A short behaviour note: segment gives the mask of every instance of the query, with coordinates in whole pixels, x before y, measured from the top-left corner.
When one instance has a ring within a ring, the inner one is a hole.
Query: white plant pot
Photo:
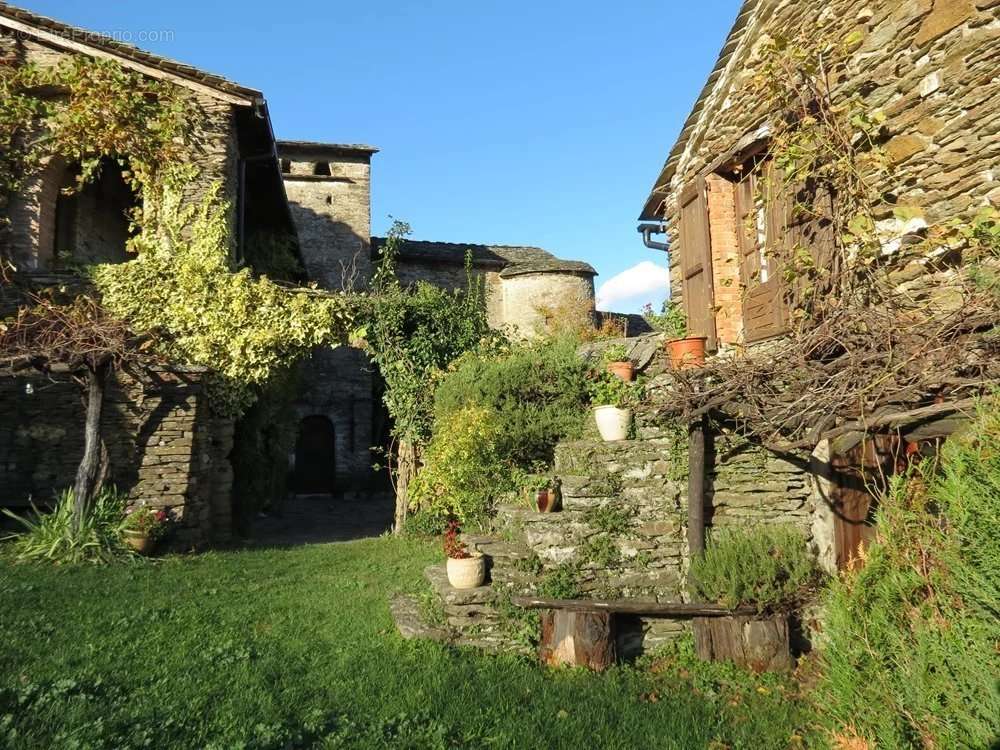
[[[628,409],[622,409],[612,406],[602,406],[594,408],[594,414],[598,429],[603,440],[608,442],[619,441],[627,439],[632,418],[632,411]]]
[[[480,554],[473,554],[472,557],[462,559],[448,558],[446,568],[449,582],[454,589],[470,589],[479,587],[484,584],[486,571],[485,558]]]

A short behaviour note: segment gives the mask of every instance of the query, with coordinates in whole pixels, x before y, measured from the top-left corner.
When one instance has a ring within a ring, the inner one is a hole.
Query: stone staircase
[[[511,595],[544,595],[552,593],[552,580],[559,578],[563,597],[569,581],[580,598],[627,598],[660,601],[681,601],[686,561],[684,483],[667,459],[667,438],[646,435],[643,439],[608,443],[595,438],[563,443],[556,447],[555,475],[561,480],[562,511],[544,514],[527,507],[527,503],[500,505],[488,534],[464,534],[466,545],[487,556],[487,584],[474,590],[456,590],[448,584],[444,563],[428,567],[424,573],[430,585],[429,602],[397,597],[393,602],[393,613],[402,634],[498,651],[530,652],[533,647],[528,638],[534,616],[510,605]],[[619,647],[622,653],[640,651],[684,631],[683,622],[634,618],[633,624],[623,623]]]

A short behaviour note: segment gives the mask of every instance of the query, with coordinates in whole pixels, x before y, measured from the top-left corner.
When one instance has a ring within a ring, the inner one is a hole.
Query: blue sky
[[[586,260],[600,272],[597,282],[614,309],[631,311],[665,297],[665,257],[642,246],[635,218],[714,61],[741,3],[737,0],[627,0],[616,2],[545,0],[456,0],[339,2],[335,0],[286,0],[282,3],[228,0],[116,1],[14,0],[15,4],[73,24],[135,40],[141,32],[169,32],[141,47],[226,76],[266,93],[278,138],[370,143],[382,149],[373,161],[373,233],[384,233],[392,215],[410,222],[416,239],[538,245],[564,258]]]

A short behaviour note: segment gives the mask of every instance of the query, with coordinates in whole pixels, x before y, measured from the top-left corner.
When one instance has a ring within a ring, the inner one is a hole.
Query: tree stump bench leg
[[[694,618],[693,625],[697,655],[704,661],[731,661],[757,672],[768,671],[789,672],[795,667],[790,648],[788,617],[782,615],[765,618],[739,616],[707,618]]]
[[[615,639],[612,614],[607,612],[585,612],[549,609],[543,611],[539,655],[542,662],[551,666],[565,665],[584,666],[601,672],[615,662]]]

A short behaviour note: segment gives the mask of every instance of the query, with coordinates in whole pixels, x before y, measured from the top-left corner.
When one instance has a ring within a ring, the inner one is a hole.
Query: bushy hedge
[[[971,432],[946,442],[939,462],[925,464],[906,479],[899,480],[881,503],[877,518],[878,539],[866,552],[864,568],[847,575],[833,586],[828,600],[827,643],[822,655],[823,676],[818,695],[823,714],[831,719],[830,728],[839,739],[861,738],[880,748],[993,748],[1000,739],[1000,509],[1000,406],[995,400],[983,408]]]
[[[790,607],[816,586],[819,575],[817,565],[808,550],[806,537],[799,529],[783,525],[762,525],[750,528],[716,530],[711,534],[705,553],[691,561],[691,578],[696,592],[704,599],[734,608],[743,605],[754,606],[760,611]]]
[[[409,489],[410,508],[423,518],[422,525],[434,526],[434,519],[457,518],[463,526],[482,526],[490,513],[495,496],[511,487],[512,472],[497,450],[499,431],[494,414],[486,408],[472,405],[444,417],[436,422],[433,436],[424,456],[424,463]]]
[[[527,470],[538,465],[551,463],[556,442],[581,435],[587,410],[587,367],[577,353],[578,340],[569,336],[511,345],[496,353],[473,352],[463,356],[439,384],[435,394],[435,413],[438,420],[446,419],[468,405],[475,404],[494,412],[497,428],[497,451],[501,458],[514,466]]]

